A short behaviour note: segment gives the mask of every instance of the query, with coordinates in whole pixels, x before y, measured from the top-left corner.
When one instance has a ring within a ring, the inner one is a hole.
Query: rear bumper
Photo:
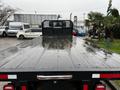
[[[21,72],[23,73],[19,72],[15,72],[1,73],[0,71],[0,81],[39,81],[54,80],[68,80],[77,81],[84,80],[82,81],[91,80],[107,80],[105,79],[110,80],[120,80],[120,72]],[[6,77],[7,77],[8,74],[8,78],[3,78]],[[99,75],[102,74],[101,76]]]

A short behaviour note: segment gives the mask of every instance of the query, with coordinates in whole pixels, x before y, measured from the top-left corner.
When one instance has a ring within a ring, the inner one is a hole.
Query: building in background
[[[45,14],[14,14],[14,21],[17,22],[21,22],[28,23],[32,26],[30,27],[40,27],[42,22],[42,21],[47,20],[57,20],[58,15],[50,14],[52,15],[48,14],[49,15]]]
[[[82,20],[78,20],[78,17],[76,16],[74,16],[74,22],[73,20],[74,25],[74,29],[80,28],[84,28],[84,21]]]
[[[84,24],[85,22],[81,20],[79,20],[78,19],[77,24],[78,29],[80,27],[84,27],[85,25]]]
[[[74,16],[74,20],[73,24],[74,22],[74,27],[78,28],[77,27],[78,20],[77,16]]]

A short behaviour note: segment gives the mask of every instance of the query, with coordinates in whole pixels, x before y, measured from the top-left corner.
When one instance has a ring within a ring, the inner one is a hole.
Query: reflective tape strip
[[[92,78],[100,78],[100,74],[92,74]]]
[[[17,79],[17,75],[8,75],[8,79]]]

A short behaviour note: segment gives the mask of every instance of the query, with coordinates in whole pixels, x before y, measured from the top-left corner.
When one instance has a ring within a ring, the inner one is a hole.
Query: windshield
[[[54,21],[55,20],[51,21],[47,20],[43,22],[43,27],[46,28],[51,28],[49,27],[58,28],[70,28],[72,25],[70,21],[68,20],[58,21],[60,20]]]
[[[62,27],[62,22],[53,22],[53,27],[55,28],[59,27],[57,28]]]
[[[24,25],[24,29],[29,29],[31,27],[28,25]]]
[[[11,26],[10,25],[9,30],[21,30],[22,26]]]

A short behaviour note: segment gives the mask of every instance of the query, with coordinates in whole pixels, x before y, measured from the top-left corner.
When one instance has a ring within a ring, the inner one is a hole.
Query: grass
[[[114,83],[118,86],[120,87],[120,80],[114,80]]]
[[[116,39],[112,41],[108,41],[101,39],[103,40],[98,41],[97,45],[101,48],[103,48],[112,52],[119,53],[120,55],[120,39]]]

